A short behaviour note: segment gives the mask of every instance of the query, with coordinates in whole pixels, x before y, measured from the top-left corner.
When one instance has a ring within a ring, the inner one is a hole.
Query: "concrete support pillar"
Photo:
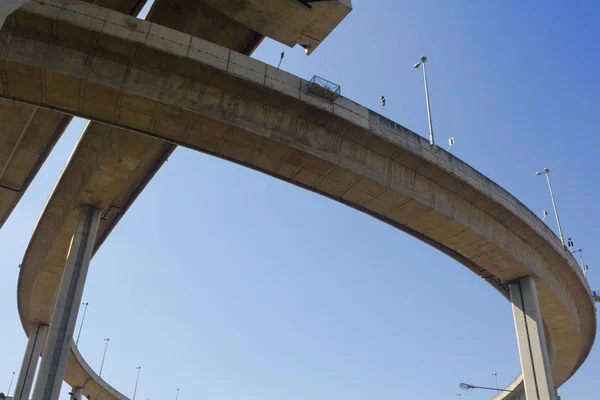
[[[71,243],[60,286],[57,294],[48,335],[44,349],[42,361],[36,382],[32,400],[58,400],[64,375],[69,348],[73,335],[89,265],[92,255],[100,218],[100,210],[90,206],[81,208],[78,222]]]
[[[523,373],[526,400],[557,400],[556,392],[554,388],[547,347],[534,277],[526,277],[509,284],[510,293],[515,324],[521,365]]]
[[[2,28],[7,17],[13,12],[25,4],[29,0],[0,0],[0,29]]]
[[[80,387],[73,387],[71,393],[72,393],[71,398],[71,400],[82,400],[82,396],[83,394],[82,390],[84,390]]]
[[[31,328],[25,353],[14,392],[13,400],[29,400],[35,374],[48,326],[39,324],[34,324]]]

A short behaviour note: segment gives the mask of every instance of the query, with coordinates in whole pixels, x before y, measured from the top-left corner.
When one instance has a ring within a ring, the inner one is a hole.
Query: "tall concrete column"
[[[29,0],[0,0],[0,29],[2,28],[7,17],[13,12],[25,4]]]
[[[33,382],[38,363],[48,326],[39,324],[34,324],[31,328],[25,353],[13,396],[13,400],[29,400],[30,395]]]
[[[82,400],[83,390],[83,388],[79,387],[74,387],[73,386],[71,394],[72,392],[71,400]]]
[[[65,267],[56,299],[42,360],[32,399],[37,400],[58,400],[64,375],[69,348],[73,335],[89,265],[98,229],[100,216],[100,210],[90,206],[80,208],[80,214],[76,229],[73,235]]]
[[[526,400],[557,400],[556,392],[554,388],[547,347],[535,281],[533,277],[526,277],[509,284],[510,293],[515,324],[521,365],[523,373]]]

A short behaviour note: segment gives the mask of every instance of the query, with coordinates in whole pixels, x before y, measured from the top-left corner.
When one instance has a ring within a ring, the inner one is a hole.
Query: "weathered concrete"
[[[0,121],[2,121],[2,132],[0,136],[0,226],[1,228],[37,173],[71,120],[71,116],[2,99],[0,103]]]
[[[525,389],[526,400],[556,400],[556,391],[554,390],[549,354],[543,327],[541,311],[537,295],[536,283],[532,276],[519,279],[509,284],[509,288],[514,318]]]
[[[140,12],[147,2],[149,0],[83,0],[83,1],[94,4],[98,6],[103,7],[114,10],[120,13],[135,16]],[[155,0],[155,3],[160,3],[165,0]]]
[[[22,143],[28,147],[18,149],[15,145],[21,136],[27,115],[33,108],[26,105],[0,100],[0,117],[4,134],[0,139],[0,168],[8,167],[4,175],[5,179],[0,179],[0,227],[2,226],[22,196],[71,119],[68,115],[47,110],[39,111],[29,130],[22,137]],[[224,46],[245,54],[250,54],[262,40],[264,36],[205,4],[186,0],[156,0],[151,8],[148,19]],[[130,15],[135,15],[145,6],[146,0],[84,0],[90,3]],[[18,5],[12,0],[2,4],[7,14]],[[175,146],[163,142],[164,152],[173,151]],[[16,148],[14,161],[8,162],[9,156]]]
[[[249,56],[263,39],[263,35],[223,14],[203,2],[184,0],[164,0],[155,3],[148,14],[147,20],[208,41]]]
[[[322,42],[347,15],[352,9],[351,0],[314,1],[310,3],[310,9],[298,1],[282,0],[246,0],[242,2],[237,2],[218,0],[204,0],[203,3],[228,16],[240,23],[268,37],[292,47],[297,44],[304,46],[308,55],[317,48]]]
[[[0,168],[5,171],[0,176],[0,227],[2,226],[24,193],[71,120],[71,116],[47,110],[39,110],[28,129],[24,129],[28,117],[34,108],[27,105],[1,100],[0,105],[0,118],[3,134],[0,138]],[[147,0],[85,0],[99,6],[108,7],[127,14],[136,15],[145,4]],[[17,4],[25,3],[22,1],[9,0],[0,2],[0,9],[8,10],[8,6],[14,9]],[[165,0],[156,0],[155,4],[160,6]],[[13,15],[8,18],[15,19]]]
[[[90,122],[83,136],[93,141],[102,140],[106,149],[121,149],[125,168],[122,164],[116,170],[108,165],[106,172],[111,171],[120,183],[115,187],[101,186],[106,199],[110,199],[111,205],[103,217],[103,234],[98,245],[103,241],[124,213],[177,146],[171,143],[148,137],[132,136],[125,131]],[[263,39],[262,35],[207,6],[201,3],[184,0],[155,0],[148,16],[149,21],[160,21],[161,25],[168,26],[227,47],[245,54],[250,54]],[[71,385],[84,387],[87,395],[109,399],[127,399],[117,391],[96,375],[79,354],[77,348],[71,348],[69,355],[65,380]],[[86,0],[90,2],[135,16],[146,2],[139,0]],[[63,118],[63,114],[41,109],[38,113],[45,121],[49,121],[48,114]],[[42,279],[44,285],[57,286],[56,275]],[[31,106],[10,102],[13,108],[31,109]],[[12,113],[8,113],[2,119],[5,127]],[[18,200],[16,198],[4,215],[8,215]],[[33,136],[38,140],[43,137],[44,131]],[[126,136],[128,145],[124,147],[122,139]],[[107,181],[103,179],[101,185],[106,185]],[[64,116],[65,120],[70,120],[70,116]],[[12,23],[18,24],[16,17]],[[78,182],[76,177],[71,183]],[[50,307],[48,302],[43,307]]]
[[[97,248],[122,215],[120,201],[128,202],[134,188],[129,176],[143,158],[144,147],[156,142],[151,136],[202,151],[269,174],[359,209],[428,243],[461,262],[506,295],[502,283],[527,275],[536,275],[542,315],[555,348],[554,383],[557,387],[573,374],[586,357],[593,342],[596,323],[591,296],[575,260],[544,223],[506,191],[442,149],[432,153],[427,140],[343,97],[332,104],[304,92],[306,81],[216,45],[168,29],[111,13],[95,18],[103,10],[87,9],[83,18],[65,9],[57,17],[48,16],[50,4],[26,6],[30,13],[20,12],[19,21],[30,21],[2,32],[6,44],[3,64],[8,84],[2,95],[91,118],[143,134],[139,135],[117,130],[82,137],[37,226],[24,259],[19,282],[19,311],[25,327],[32,320],[45,321],[48,317],[47,300],[56,284],[55,275],[60,274],[77,203],[97,204],[108,217],[101,224]],[[64,93],[51,92],[32,76],[49,76]],[[77,43],[61,35],[61,31],[77,29]],[[54,34],[51,52],[43,38]]]
[[[13,398],[16,400],[29,400],[34,378],[48,326],[39,324],[34,324],[31,328],[25,353],[17,381]]]
[[[162,24],[206,39],[246,54],[250,54],[262,40],[262,35],[209,7],[203,4],[186,0],[155,0],[147,19],[158,20]],[[113,199],[122,207],[112,206],[104,216],[111,227],[117,223],[122,215],[176,147],[170,143],[147,137],[137,137],[137,147],[149,150],[145,153],[127,154],[126,159],[131,169],[120,168],[118,175],[127,178],[127,185],[118,187],[123,195]],[[33,169],[23,174],[21,170],[23,162],[19,163],[13,162],[5,175],[12,176],[21,174],[28,179],[22,184],[13,186],[0,193],[0,227],[16,204],[71,118],[63,114],[47,110],[38,110],[38,119],[31,126],[39,126],[41,130],[29,133],[22,143],[42,142],[48,134],[54,139],[42,147],[48,151],[41,154]],[[103,381],[99,385],[89,381],[87,376],[82,382],[80,378],[86,374],[81,363],[77,361],[81,357],[69,357],[66,378],[68,383],[85,385],[87,390],[111,397],[126,398]],[[15,110],[31,110],[32,106],[0,100],[0,105],[5,103],[11,107],[2,116],[5,143],[11,146],[0,146],[0,166],[2,166],[3,152],[8,154],[14,147],[10,127],[22,122],[13,116],[23,114]],[[85,0],[91,3],[135,16],[145,4],[144,0]],[[91,123],[86,131],[86,137],[102,134],[109,140],[119,131],[101,124]],[[58,118],[62,122],[61,129],[50,129],[51,123]],[[130,146],[136,147],[136,140],[130,140]],[[111,231],[109,227],[103,238]],[[120,143],[116,141],[112,145],[116,146]],[[16,155],[21,157],[21,149]],[[21,188],[13,191],[12,187]],[[12,23],[17,23],[16,17]],[[49,280],[51,285],[55,280]],[[0,145],[4,144],[0,139]],[[77,353],[76,349],[71,351]]]
[[[32,400],[58,400],[66,367],[69,349],[71,343],[80,304],[96,237],[100,215],[100,210],[92,206],[87,206],[79,209],[79,216],[77,226],[73,234],[66,263],[55,302],[48,334],[44,348],[44,355],[37,378]]]

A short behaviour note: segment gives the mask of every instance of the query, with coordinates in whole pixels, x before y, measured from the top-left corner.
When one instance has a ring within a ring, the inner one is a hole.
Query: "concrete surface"
[[[526,399],[547,400],[556,400],[556,392],[553,385],[550,359],[542,322],[542,317],[537,294],[535,279],[529,276],[515,281],[509,284],[509,288],[514,318],[523,377]]]
[[[46,335],[48,326],[39,324],[34,324],[31,328],[25,353],[15,388],[14,397],[15,400],[29,400],[34,378]]]
[[[163,0],[155,2],[148,14],[147,20],[211,42],[247,55],[250,55],[263,39],[263,35],[208,6],[205,2],[198,2],[186,0]]]
[[[34,108],[30,106],[2,100],[0,104],[0,118],[2,122],[3,134],[0,138],[0,170],[4,171],[0,175],[0,227],[2,226],[24,193],[71,120],[71,116],[46,110],[39,110],[35,118],[29,128],[24,130],[27,120],[27,116],[31,114]],[[88,2],[105,7],[113,8],[118,11],[136,15],[145,4],[147,0],[88,0]],[[9,0],[0,2],[0,27],[4,26],[4,18],[26,1],[20,0]],[[162,0],[157,0],[155,4],[161,4]]]
[[[148,19],[160,21],[161,25],[171,27],[211,41],[249,55],[263,39],[262,35],[207,6],[200,3],[186,0],[156,0],[150,10]],[[120,206],[110,206],[103,218],[103,235],[98,245],[102,242],[123,214],[166,160],[176,146],[170,143],[148,137],[128,135],[128,146],[132,149],[144,149],[133,153],[124,148],[126,168],[119,165],[106,165],[105,176],[96,176],[104,186],[107,176],[112,175],[120,184],[114,190],[115,196],[111,197],[106,189],[106,196]],[[95,375],[79,354],[77,348],[71,348],[67,364],[65,380],[71,385],[85,387],[88,393],[111,399],[126,399],[123,395]],[[90,123],[83,136],[91,143],[103,142],[106,150],[122,146],[122,140],[126,132],[97,123]],[[141,0],[89,0],[95,4],[133,15],[137,14],[146,2]],[[47,114],[65,119],[64,127],[72,117],[42,109],[38,114],[45,123],[51,122]],[[13,193],[9,193],[14,200],[3,210],[1,204],[4,198],[0,197],[0,215],[9,215],[22,193],[17,196]],[[2,116],[3,123],[6,127],[15,112],[11,111]],[[12,108],[32,109],[32,107],[18,103],[10,102]],[[35,133],[31,136],[39,141],[49,130]],[[49,285],[58,283],[49,279]],[[7,147],[7,153],[13,147]]]
[[[73,387],[71,393],[72,393],[71,398],[71,400],[82,400],[83,392],[82,388],[80,387]]]
[[[71,120],[71,116],[42,109],[35,111],[36,107],[1,99],[0,104],[0,121],[2,121],[2,133],[0,137],[0,227],[4,224],[12,211],[24,193]]]
[[[73,335],[79,309],[96,238],[100,216],[100,210],[92,206],[84,206],[80,210],[76,228],[73,234],[59,289],[54,300],[53,310],[44,347],[42,361],[36,380],[32,400],[57,400],[60,394],[67,363],[68,354]]]
[[[343,97],[332,104],[304,93],[306,81],[224,48],[178,32],[89,6],[83,13],[66,8],[58,15],[49,1],[43,5],[34,1],[19,13],[19,23],[8,26],[1,33],[4,45],[1,57],[8,84],[3,86],[1,96],[87,117],[133,131],[111,130],[84,135],[64,172],[38,224],[24,258],[19,280],[19,311],[26,330],[31,322],[48,320],[48,304],[64,266],[64,259],[77,214],[77,204],[95,204],[104,211],[96,250],[121,216],[120,200],[136,196],[135,176],[146,147],[151,148],[158,138],[221,157],[316,192],[364,212],[414,236],[458,260],[506,295],[504,283],[525,276],[535,275],[541,311],[555,351],[552,380],[557,387],[570,377],[587,357],[595,336],[596,320],[591,294],[574,258],[545,224],[509,193],[455,157],[439,148],[432,153],[427,140]],[[49,36],[53,39],[52,52],[46,51]],[[38,76],[46,76],[45,86],[39,82]]]
[[[346,16],[352,9],[351,0],[310,1],[310,9],[297,0],[248,0],[235,2],[219,0],[204,0],[203,3],[212,7],[221,13],[229,16],[236,21],[268,37],[292,47],[297,44],[303,46],[308,54],[312,53]]]
[[[81,388],[84,396],[90,396],[93,400],[97,399],[102,400],[129,400],[127,397],[112,387],[95,373],[92,368],[83,358],[79,352],[72,340],[70,348],[65,379],[72,386]]]

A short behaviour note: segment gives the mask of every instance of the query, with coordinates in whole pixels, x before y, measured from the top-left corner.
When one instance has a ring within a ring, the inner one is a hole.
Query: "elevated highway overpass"
[[[2,100],[0,104],[0,118],[3,134],[0,140],[0,227],[2,226],[14,208],[45,161],[48,155],[72,119],[71,115],[61,113],[46,109],[40,109],[25,104]],[[89,0],[89,2],[131,15],[137,15],[145,4],[147,0]],[[0,4],[0,28],[5,20],[12,12],[26,2],[26,0],[9,0]],[[163,5],[164,1],[160,0],[156,3]],[[165,26],[168,17],[162,22]],[[14,19],[15,15],[8,17]]]
[[[248,2],[246,7],[233,7],[233,3],[214,0],[200,2],[185,0],[156,0],[150,10],[147,20],[212,42],[247,55],[251,54],[267,34],[274,39],[290,46],[297,44],[304,46],[308,53],[313,52],[348,12],[351,7],[350,1],[330,2],[315,5],[315,10],[308,10],[305,6],[290,7],[285,4],[287,0],[274,0],[267,2]],[[8,217],[71,120],[71,115],[14,102],[2,100],[0,104],[0,116],[4,133],[0,139],[0,228]],[[83,0],[124,14],[135,16],[142,10],[148,0]],[[27,0],[11,0],[0,5],[0,28],[4,19],[4,14],[11,12]],[[176,148],[172,144],[162,142],[156,144],[165,156]],[[9,23],[16,23],[17,14],[8,16]],[[89,126],[94,129],[95,124]]]
[[[72,268],[69,250],[72,239],[91,257],[177,144],[231,161],[313,191],[368,214],[427,243],[462,263],[512,301],[520,344],[535,347],[529,361],[521,350],[524,373],[511,384],[518,391],[531,393],[528,362],[548,371],[549,392],[540,398],[555,398],[554,388],[563,384],[581,365],[589,353],[596,334],[595,308],[587,283],[573,256],[542,221],[510,194],[465,163],[403,127],[341,96],[333,103],[307,93],[308,82],[232,50],[178,31],[81,2],[32,1],[12,16],[0,35],[0,68],[6,79],[0,97],[11,101],[93,120],[80,140],[50,198],[31,239],[22,264],[18,289],[19,315],[31,339],[33,326],[51,325],[54,299],[66,267]],[[64,379],[93,397],[99,391],[110,398],[123,396],[97,377],[72,346]],[[524,329],[539,339],[534,344],[523,342]],[[538,303],[538,316],[522,311]]]

